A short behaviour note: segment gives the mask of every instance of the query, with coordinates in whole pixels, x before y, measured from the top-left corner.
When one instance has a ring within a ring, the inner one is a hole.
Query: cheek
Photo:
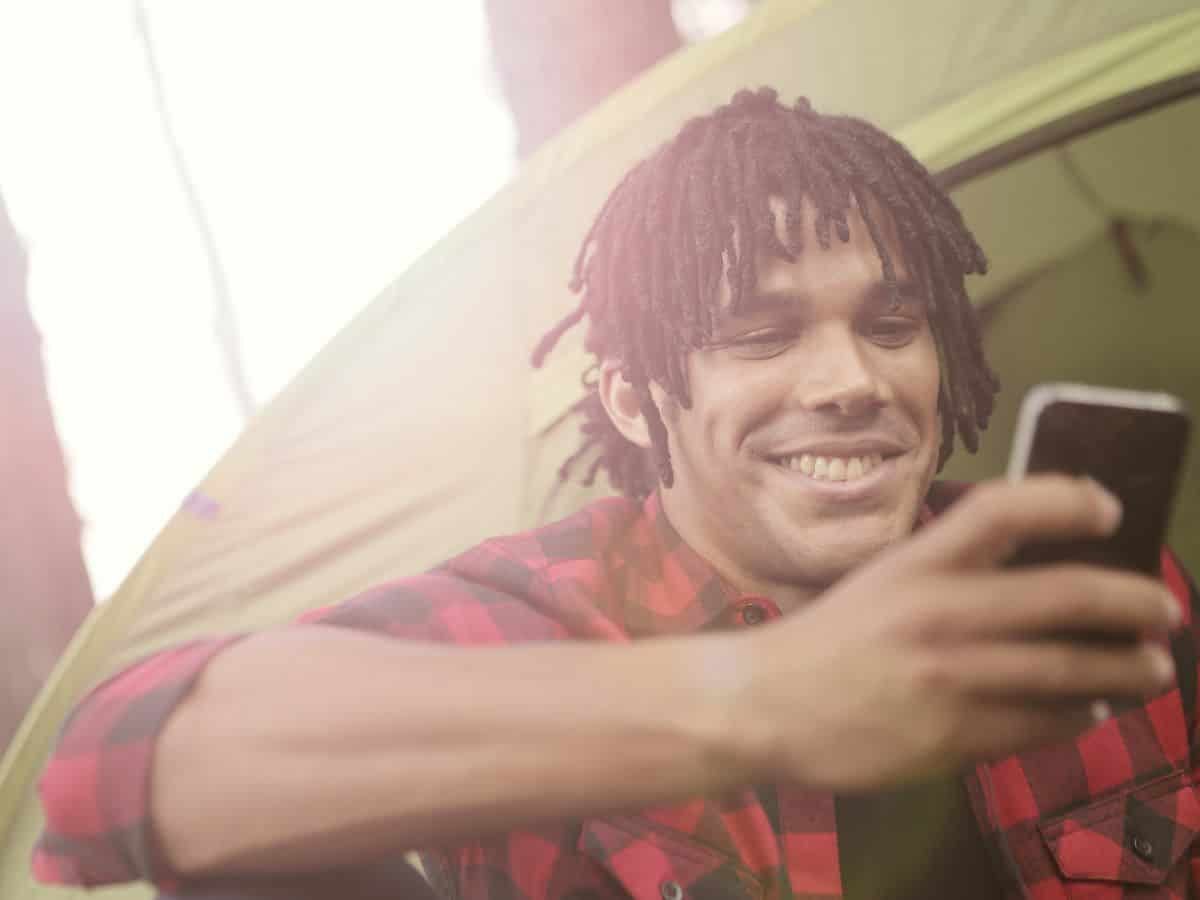
[[[754,367],[739,365],[735,360],[694,360],[689,374],[692,391],[693,408],[683,413],[681,424],[687,432],[687,438],[702,452],[726,459],[739,452],[746,435],[764,421],[769,420],[776,402],[773,395],[777,387],[766,367],[760,364]]]
[[[907,407],[922,426],[927,428],[930,423],[936,425],[939,419],[938,400],[940,389],[940,363],[936,347],[930,336],[913,348],[914,352],[906,361],[895,383]]]
[[[936,349],[931,346],[922,363],[910,373],[908,404],[913,418],[920,432],[921,441],[926,457],[920,492],[922,496],[935,476],[942,442],[941,416],[938,402],[941,388],[940,369]]]

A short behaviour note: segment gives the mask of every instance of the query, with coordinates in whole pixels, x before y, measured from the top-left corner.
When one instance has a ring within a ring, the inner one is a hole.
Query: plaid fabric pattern
[[[45,769],[38,786],[48,825],[33,853],[32,869],[36,878],[49,883],[95,885],[150,877],[168,887],[174,884],[154,845],[153,832],[148,826],[149,774],[154,740],[172,709],[182,699],[209,659],[235,639],[190,643],[158,654],[98,685],[65,722],[55,751]]]
[[[1163,575],[1185,608],[1186,626],[1172,641],[1180,683],[1144,705],[1132,706],[1073,741],[984,765],[964,776],[974,813],[993,857],[995,872],[1010,896],[1047,900],[1188,897],[1200,874],[1200,860],[1192,850],[1200,819],[1195,783],[1197,644],[1193,615],[1198,593],[1172,556],[1164,550]],[[626,641],[656,635],[745,627],[780,616],[770,599],[739,595],[681,541],[653,497],[642,506],[614,497],[540,530],[486,542],[428,573],[377,587],[345,603],[308,613],[302,620],[387,633],[398,638],[476,644],[575,639]],[[516,832],[498,838],[422,854],[427,873],[442,895],[457,900],[701,900],[841,897],[834,797],[824,792],[750,785],[736,793],[561,826]],[[143,877],[167,886],[174,882],[155,847],[146,804],[146,784],[154,736],[209,660],[235,638],[191,644],[154,656],[99,686],[77,707],[40,782],[48,828],[35,852],[34,871],[44,881],[92,885]],[[940,484],[930,495],[929,516],[952,501],[962,489]]]

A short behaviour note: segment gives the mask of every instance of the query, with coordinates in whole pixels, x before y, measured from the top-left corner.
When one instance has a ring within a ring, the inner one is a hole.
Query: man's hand
[[[1015,485],[997,482],[980,485],[934,523],[850,576],[801,613],[746,637],[748,675],[740,702],[748,720],[737,724],[756,736],[770,776],[840,790],[868,789],[1071,737],[1095,724],[1108,713],[1102,697],[1155,695],[1171,683],[1174,669],[1160,639],[1181,618],[1177,601],[1161,583],[1146,577],[1077,564],[1010,570],[998,568],[1023,542],[1108,535],[1121,518],[1116,501],[1091,481],[1041,476]],[[1061,637],[1068,630],[1135,636],[1130,642],[1088,642]]]

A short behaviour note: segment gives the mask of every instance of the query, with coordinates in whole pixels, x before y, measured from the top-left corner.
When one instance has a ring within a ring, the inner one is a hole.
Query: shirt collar
[[[609,564],[613,579],[611,601],[619,607],[610,611],[620,620],[631,637],[661,636],[735,627],[739,622],[738,611],[751,599],[742,594],[720,576],[712,565],[689,546],[677,532],[664,513],[659,495],[656,491],[643,501],[641,514],[634,518],[628,530],[611,546]]]

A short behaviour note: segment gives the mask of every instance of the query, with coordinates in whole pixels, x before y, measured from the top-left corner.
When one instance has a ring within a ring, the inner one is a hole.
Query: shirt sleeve
[[[171,888],[175,880],[154,840],[148,813],[150,763],[155,741],[170,713],[187,694],[210,659],[240,638],[234,637],[194,642],[163,651],[131,666],[97,686],[76,707],[62,729],[57,745],[37,785],[47,825],[33,851],[32,868],[35,877],[46,883],[93,886],[143,878]]]
[[[161,652],[125,670],[93,689],[75,708],[39,781],[39,791],[47,825],[35,848],[32,863],[34,876],[47,883],[92,886],[145,879],[168,891],[179,886],[155,840],[148,805],[152,754],[166,721],[214,657],[243,636],[190,643]],[[298,622],[351,628],[385,634],[396,638],[462,644],[492,644],[561,639],[567,632],[544,608],[548,593],[538,590],[527,568],[506,556],[477,547],[470,560],[487,562],[487,571],[437,571],[375,587],[347,601],[303,614]]]
[[[1200,681],[1200,590],[1179,559],[1171,552],[1164,549],[1161,560],[1161,570],[1163,579],[1181,604],[1185,625],[1172,640],[1172,654],[1175,659],[1178,687],[1189,736],[1189,758],[1187,763],[1192,773],[1194,785],[1200,776],[1200,729],[1197,724],[1200,717],[1197,685]],[[1187,861],[1191,885],[1200,884],[1200,841],[1194,841],[1188,854]]]
[[[329,625],[386,634],[395,638],[469,645],[493,645],[567,638],[567,630],[561,622],[563,610],[545,607],[554,595],[538,583],[512,584],[498,573],[489,573],[490,577],[465,577],[465,573],[437,570],[430,573],[375,587],[346,602],[308,612],[299,620],[303,623]],[[520,567],[513,565],[513,573],[522,573]]]
[[[1200,761],[1200,728],[1198,722],[1200,711],[1200,698],[1197,693],[1200,682],[1200,595],[1195,582],[1174,553],[1164,548],[1161,558],[1161,576],[1179,602],[1184,624],[1172,638],[1171,651],[1175,662],[1177,683],[1189,737],[1193,769]]]

